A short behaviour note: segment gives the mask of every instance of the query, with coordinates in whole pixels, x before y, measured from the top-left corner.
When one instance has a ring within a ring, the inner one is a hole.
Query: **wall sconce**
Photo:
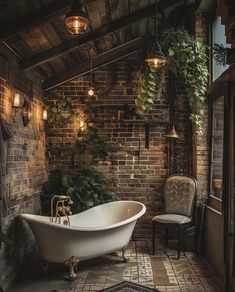
[[[17,112],[21,109],[20,103],[21,101],[20,95],[19,93],[15,93],[13,101],[12,110],[12,117],[15,117]]]
[[[48,113],[46,109],[43,109],[42,115],[42,119],[43,121],[47,121],[48,115]]]
[[[87,123],[85,121],[81,120],[79,122],[79,127],[81,131],[86,131],[87,127]]]
[[[24,127],[28,125],[29,121],[31,120],[32,114],[31,105],[29,101],[25,99],[24,100],[22,106],[21,105],[21,96],[19,93],[15,93],[12,106],[12,115],[13,119],[15,117],[17,112],[20,112],[21,114]]]
[[[32,114],[31,105],[29,101],[25,99],[22,106],[22,112],[21,110],[22,119],[24,127],[26,127],[29,123],[32,117]]]

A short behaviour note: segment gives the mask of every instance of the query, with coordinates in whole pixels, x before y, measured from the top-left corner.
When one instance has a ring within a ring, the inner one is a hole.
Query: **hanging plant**
[[[165,70],[163,69],[158,69],[160,70],[150,68],[146,66],[142,72],[138,72],[138,84],[141,84],[140,85],[135,102],[136,106],[136,112],[141,115],[144,113],[146,113],[153,108],[155,102],[159,100],[161,95],[163,85],[164,81],[164,76]]]
[[[171,28],[165,30],[162,32],[160,42],[162,49],[167,57],[167,64],[165,68],[175,75],[175,79],[181,76],[185,84],[185,87],[188,98],[191,111],[190,119],[195,126],[196,133],[201,134],[203,127],[204,105],[208,80],[207,57],[205,47],[200,43],[183,28]],[[162,85],[165,79],[165,75],[160,72],[155,74],[156,79],[152,79],[152,86],[156,88],[156,95],[159,97],[163,88]],[[140,106],[146,102],[146,95],[142,94],[137,97],[136,103],[137,107],[137,111],[142,108]],[[146,107],[142,107],[143,111],[146,112],[151,108],[152,108],[156,99],[150,100],[151,98],[149,95],[148,104]],[[146,83],[142,81],[139,91],[146,93]],[[147,75],[149,69],[146,69]],[[142,76],[145,78],[145,72]]]

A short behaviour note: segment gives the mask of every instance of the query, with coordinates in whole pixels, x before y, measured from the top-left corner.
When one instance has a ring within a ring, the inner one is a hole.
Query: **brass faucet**
[[[73,202],[69,196],[61,195],[55,195],[52,197],[51,204],[51,213],[50,222],[54,223],[61,224],[61,216],[64,216],[68,218],[66,219],[64,219],[62,223],[65,225],[66,225],[70,226],[70,222],[69,215],[72,215],[71,208],[72,207],[68,206],[73,204]],[[53,208],[54,199],[58,199],[56,203],[55,212],[55,214]],[[67,203],[67,206],[64,204]]]

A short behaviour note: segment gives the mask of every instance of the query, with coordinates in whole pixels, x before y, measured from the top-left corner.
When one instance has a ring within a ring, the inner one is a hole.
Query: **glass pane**
[[[225,98],[221,97],[217,99],[216,99],[213,104],[213,120],[212,127],[213,125],[212,133],[213,137],[212,138],[212,163],[211,167],[212,175],[212,180],[211,184],[212,188],[212,194],[217,197],[220,198],[222,197],[222,179],[223,157],[223,145],[224,111],[224,99]]]
[[[216,17],[213,22],[212,25],[212,45],[214,45],[216,43],[220,45],[224,45],[226,47],[231,47],[230,45],[226,43],[225,28],[225,26],[221,24],[221,17]],[[216,63],[213,57],[213,81],[219,77],[229,66],[228,65],[224,66]]]

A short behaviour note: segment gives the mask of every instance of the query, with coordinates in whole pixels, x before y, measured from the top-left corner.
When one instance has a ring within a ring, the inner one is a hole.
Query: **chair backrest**
[[[193,209],[196,197],[197,187],[197,181],[193,177],[185,175],[172,175],[167,178],[164,183],[163,188],[164,213],[169,213],[178,214],[190,217],[192,216]]]

